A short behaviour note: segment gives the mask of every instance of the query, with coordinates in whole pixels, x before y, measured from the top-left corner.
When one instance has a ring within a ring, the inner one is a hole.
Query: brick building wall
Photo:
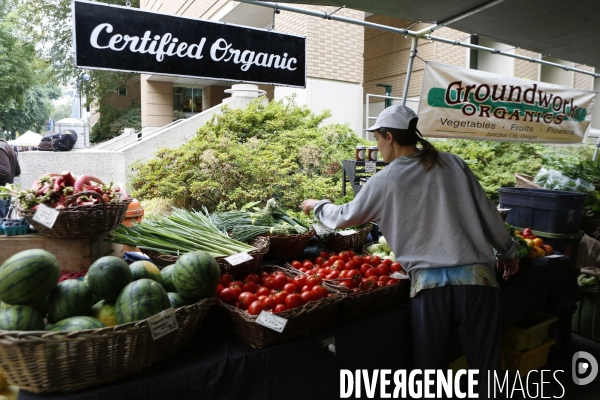
[[[517,59],[515,59],[515,67],[514,76],[520,78],[528,79],[537,81],[539,80],[540,70],[540,64],[533,62]],[[541,54],[519,48],[515,49],[515,54],[528,57],[539,59]]]
[[[574,80],[574,87],[576,88],[588,90],[593,90],[594,80],[592,76],[584,74],[579,73],[575,73]],[[576,68],[592,72],[595,71],[593,67],[582,65],[577,65]]]

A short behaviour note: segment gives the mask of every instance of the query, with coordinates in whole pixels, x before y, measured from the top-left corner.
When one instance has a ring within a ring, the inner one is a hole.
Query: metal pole
[[[410,81],[414,59],[416,57],[417,51],[418,37],[416,36],[412,38],[410,54],[407,70],[407,73],[405,81],[401,103],[402,105],[406,105],[406,100],[407,100]]]
[[[596,148],[593,155],[592,161],[596,161],[597,156],[600,145],[600,136],[599,134],[598,139],[596,144]]]

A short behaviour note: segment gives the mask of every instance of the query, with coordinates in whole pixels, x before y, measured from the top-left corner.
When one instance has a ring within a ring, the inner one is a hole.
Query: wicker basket
[[[10,383],[30,392],[39,393],[63,391],[72,391],[115,380],[138,373],[150,366],[177,353],[193,339],[203,319],[214,300],[210,298],[174,310],[179,329],[154,341],[146,320],[95,330],[87,330],[75,332],[36,332],[0,331],[0,371]]]
[[[516,182],[516,187],[525,188],[541,188],[543,187],[533,182],[534,177],[528,175],[520,174],[515,174]]]
[[[315,230],[311,230],[306,233],[302,234],[278,235],[268,235],[270,242],[269,251],[264,257],[270,259],[291,259],[299,257],[302,255],[310,240],[315,234]]]
[[[269,250],[270,242],[268,237],[256,237],[249,243],[257,249],[247,252],[253,259],[237,265],[231,266],[225,259],[225,257],[216,257],[218,263],[222,273],[230,273],[236,277],[242,277],[247,274],[254,271],[261,263],[264,256]],[[164,267],[175,263],[180,256],[174,255],[167,255],[152,251],[144,250],[144,252],[156,265]]]
[[[354,292],[343,286],[336,284],[334,280],[329,280],[324,283],[331,290],[336,290],[345,295],[342,301],[339,309],[341,318],[347,319],[361,316],[383,309],[395,306],[398,306],[409,299],[410,289],[410,281],[407,279],[401,279],[395,285],[379,287],[372,290]]]
[[[332,289],[334,293],[332,297],[325,297],[317,301],[310,302],[300,307],[292,308],[276,315],[288,320],[283,332],[279,333],[256,323],[257,316],[250,315],[245,311],[224,303],[217,299],[217,303],[230,322],[230,329],[243,340],[256,348],[260,348],[285,341],[308,334],[314,331],[335,326],[338,308],[343,296],[338,290]],[[280,269],[290,277],[300,274],[301,272],[278,266],[264,265],[260,269],[270,272]]]
[[[128,205],[132,202],[131,198],[115,202],[105,202],[101,195],[92,191],[80,192],[68,197],[66,203],[66,208],[60,210],[57,218],[52,228],[48,228],[32,219],[36,211],[19,209],[19,213],[41,234],[48,237],[64,239],[75,239],[88,238],[100,233],[109,231],[121,224],[125,215]],[[83,195],[95,197],[99,199],[99,204],[91,205],[72,206],[76,199]]]
[[[320,238],[324,245],[329,249],[334,251],[351,250],[355,250],[361,248],[365,243],[367,237],[373,226],[369,224],[366,228],[362,228],[350,235],[342,235],[338,233],[326,235]]]

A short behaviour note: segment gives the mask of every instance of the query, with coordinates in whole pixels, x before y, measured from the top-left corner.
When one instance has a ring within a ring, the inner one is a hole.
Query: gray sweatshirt
[[[315,216],[327,227],[333,229],[342,228],[369,222],[377,222],[396,258],[408,272],[411,280],[416,276],[415,271],[422,269],[455,266],[477,263],[485,265],[494,274],[495,258],[504,259],[515,257],[519,244],[512,240],[497,209],[487,197],[480,184],[463,160],[453,154],[440,152],[441,159],[445,163],[443,167],[433,166],[427,173],[416,158],[402,157],[396,159],[369,179],[352,202],[339,206],[335,205],[326,200],[318,202],[314,207]]]

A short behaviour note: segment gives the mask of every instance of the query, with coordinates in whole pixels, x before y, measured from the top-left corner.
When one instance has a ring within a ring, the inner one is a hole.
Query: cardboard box
[[[122,258],[123,256],[123,246],[105,241],[106,233],[102,233],[87,239],[58,239],[45,237],[39,234],[31,234],[11,236],[0,236],[0,264],[13,255],[21,251],[31,249],[43,249],[48,251],[56,257],[62,270],[75,271],[89,268],[92,263],[99,258],[104,256],[111,255]]]

